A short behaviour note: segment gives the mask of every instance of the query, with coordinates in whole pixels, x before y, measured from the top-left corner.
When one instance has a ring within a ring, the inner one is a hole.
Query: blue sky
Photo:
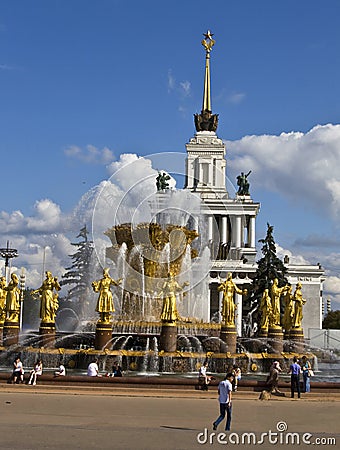
[[[340,162],[340,83],[340,3],[336,0],[273,1],[269,0],[161,1],[69,0],[60,1],[3,0],[0,5],[0,136],[2,188],[0,246],[9,239],[23,254],[21,264],[26,264],[30,253],[27,248],[35,246],[39,260],[42,245],[50,245],[48,234],[58,235],[62,242],[53,243],[50,264],[62,263],[62,255],[69,250],[61,216],[72,212],[81,198],[110,175],[109,165],[126,153],[142,156],[162,152],[185,152],[185,145],[194,134],[193,114],[201,111],[204,68],[204,52],[200,42],[206,29],[212,30],[216,43],[211,56],[212,108],[220,117],[218,136],[226,141],[228,149],[228,175],[232,183],[240,170],[253,171],[250,177],[252,198],[262,203],[257,228],[257,239],[264,236],[267,221],[273,225],[276,240],[282,248],[312,263],[321,262],[331,276],[327,291],[335,302],[340,288],[338,271],[340,256],[339,236],[340,178],[336,170]],[[25,223],[36,227],[32,233],[25,231]]]

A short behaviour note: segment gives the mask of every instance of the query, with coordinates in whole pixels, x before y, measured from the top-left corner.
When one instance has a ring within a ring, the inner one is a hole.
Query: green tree
[[[63,285],[69,285],[73,286],[69,290],[67,296],[67,300],[75,303],[76,308],[75,308],[80,316],[85,317],[87,313],[87,309],[89,293],[91,289],[91,264],[93,251],[94,247],[93,242],[88,240],[88,232],[85,224],[76,238],[80,237],[84,239],[76,243],[70,243],[78,249],[74,254],[69,255],[73,262],[71,266],[65,269],[67,272],[62,277],[60,284]]]
[[[325,317],[322,324],[322,328],[325,329],[340,329],[340,310],[335,310],[337,311],[330,311]]]

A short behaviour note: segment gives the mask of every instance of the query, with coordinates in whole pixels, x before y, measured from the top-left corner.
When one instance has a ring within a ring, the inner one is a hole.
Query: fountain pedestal
[[[165,352],[175,352],[177,349],[177,324],[175,323],[162,323],[162,326],[160,336],[160,342],[159,349],[164,351]]]
[[[235,325],[222,325],[221,328],[220,335],[220,339],[227,344],[227,352],[232,353],[236,353],[236,348],[237,336],[236,329]]]
[[[107,323],[97,322],[95,336],[95,349],[98,350],[103,350],[109,346],[112,342],[112,335],[113,327],[112,323]]]
[[[56,330],[55,323],[53,322],[43,322],[43,320],[40,324],[39,330],[40,340],[40,345],[41,347],[50,348],[55,348],[55,342]]]
[[[258,337],[261,338],[267,338],[268,336],[268,329],[260,329]]]
[[[6,321],[4,322],[3,333],[3,344],[4,346],[8,346],[15,345],[19,343],[19,337],[20,327],[18,322]]]
[[[268,332],[268,344],[270,348],[270,350],[269,348],[270,353],[279,353],[283,352],[283,336],[282,327],[278,326],[273,326],[275,327],[269,327]]]
[[[301,328],[292,328],[290,331],[289,338],[292,344],[292,350],[296,352],[303,352],[304,348],[304,336],[303,329]]]

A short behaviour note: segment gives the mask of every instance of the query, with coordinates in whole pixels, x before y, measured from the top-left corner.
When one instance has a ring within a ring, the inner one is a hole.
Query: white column
[[[208,241],[213,241],[213,217],[214,216],[210,215],[208,217]]]
[[[235,303],[236,307],[235,318],[235,323],[237,334],[238,336],[242,336],[242,294],[239,294],[235,293]]]
[[[220,159],[222,160],[217,160],[218,162],[217,169],[218,167],[217,173],[218,171],[218,184],[217,186],[221,188],[226,188],[225,177],[225,169],[226,163],[224,159]]]
[[[248,241],[249,247],[254,248],[255,248],[256,244],[255,243],[255,217],[253,216],[251,216],[249,220],[249,224],[248,237],[249,235]]]
[[[214,173],[213,175],[214,169],[213,161],[212,158],[209,164],[209,169],[208,174],[209,172],[207,183],[208,186],[213,186],[213,181]]]
[[[193,226],[196,231],[199,232],[199,220],[197,216],[193,216]]]
[[[238,217],[235,217],[235,247],[237,248],[241,247],[241,235],[242,221],[240,216],[236,216]]]
[[[221,225],[221,242],[222,244],[227,243],[227,216],[222,216]]]

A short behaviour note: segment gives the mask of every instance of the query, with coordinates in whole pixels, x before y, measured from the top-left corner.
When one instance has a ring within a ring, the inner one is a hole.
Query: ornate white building
[[[247,174],[240,180],[238,192],[231,199],[226,186],[226,174],[228,166],[225,145],[216,133],[218,122],[218,115],[212,114],[210,94],[210,53],[215,42],[208,31],[202,43],[206,51],[203,103],[201,114],[195,114],[196,133],[186,145],[186,180],[185,189],[200,195],[203,204],[201,212],[207,225],[212,257],[209,284],[209,304],[204,308],[205,314],[202,318],[206,321],[218,320],[221,307],[221,295],[218,291],[218,285],[226,279],[227,274],[231,271],[234,280],[239,287],[245,287],[250,284],[257,268],[256,259],[256,218],[260,208],[260,203],[254,201],[251,197],[247,183]],[[306,338],[308,335],[308,328],[321,328],[322,316],[322,284],[324,280],[324,270],[319,266],[301,266],[290,264],[288,258],[285,258],[285,264],[288,270],[288,279],[294,288],[299,280],[302,284],[302,292],[307,301],[304,310],[303,326]],[[242,303],[242,295],[235,293],[237,332],[239,336],[249,333],[249,327],[257,326],[251,321],[251,312]]]

